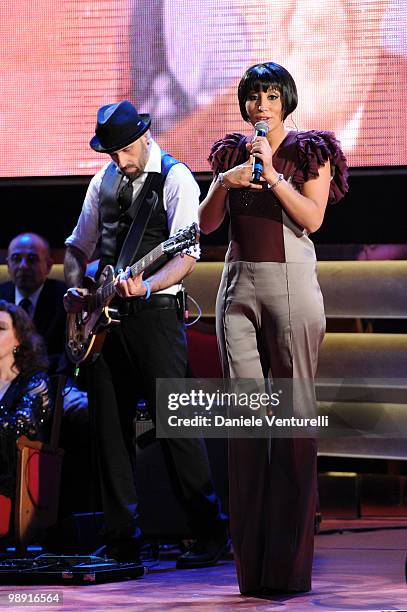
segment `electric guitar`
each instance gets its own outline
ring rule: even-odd
[[[68,357],[73,363],[78,365],[85,362],[93,361],[100,353],[108,326],[119,322],[117,309],[110,308],[109,304],[116,295],[114,283],[116,275],[113,266],[107,265],[102,271],[99,284],[87,276],[84,281],[84,285],[90,292],[84,308],[81,312],[67,315],[67,338],[66,349]],[[199,242],[199,228],[195,222],[188,227],[179,231],[160,244],[130,267],[128,276],[133,277],[147,270],[161,259],[174,255]]]

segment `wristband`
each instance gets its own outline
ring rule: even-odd
[[[218,178],[221,186],[227,191],[229,191],[230,188],[225,185],[224,182],[224,173],[219,173]]]
[[[278,178],[277,179],[274,183],[270,185],[270,188],[274,190],[278,185],[278,184],[284,180],[284,178],[283,174],[278,174]]]
[[[149,281],[147,280],[143,280],[142,282],[145,287],[147,292],[146,292],[145,296],[140,296],[143,298],[141,299],[147,300],[150,298],[151,292],[151,286]]]

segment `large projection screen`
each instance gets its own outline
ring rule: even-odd
[[[105,161],[105,156],[93,152],[87,145],[94,131],[96,111],[99,106],[126,98],[153,117],[153,134],[161,145],[196,171],[208,171],[207,156],[212,142],[232,131],[250,133],[251,129],[239,116],[236,91],[239,78],[247,67],[255,63],[272,60],[282,64],[294,75],[299,93],[299,107],[285,123],[289,129],[326,129],[335,131],[352,166],[397,166],[407,164],[407,0],[268,0],[17,0],[3,0],[0,6],[1,64],[0,114],[3,153],[0,159],[0,177],[89,175],[94,173]]]

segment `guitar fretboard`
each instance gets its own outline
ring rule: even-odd
[[[138,275],[154,263],[163,255],[164,251],[163,244],[160,244],[138,261],[130,267],[130,276],[132,277]],[[115,290],[114,282],[110,282],[98,289],[95,296],[96,297],[97,307],[101,306],[114,294]]]

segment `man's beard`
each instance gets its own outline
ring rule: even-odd
[[[133,181],[139,177],[142,173],[142,170],[138,169],[133,170],[135,171],[129,170],[122,170],[122,173],[128,178],[132,181]]]

